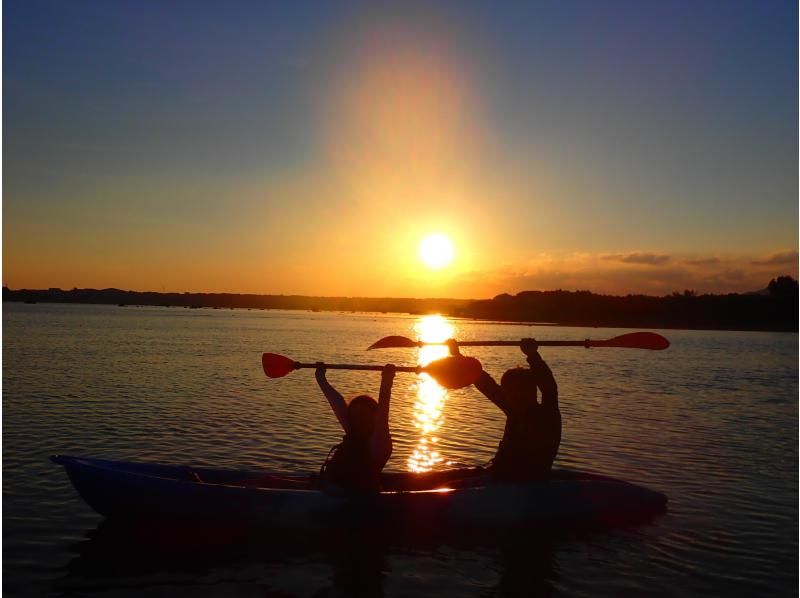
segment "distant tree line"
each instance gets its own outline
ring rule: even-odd
[[[13,290],[3,287],[3,301],[135,305],[193,308],[234,308],[364,312],[409,313],[413,314],[438,313],[465,318],[501,321],[550,323],[566,325],[610,327],[798,331],[798,282],[788,275],[772,279],[765,290],[753,293],[717,295],[698,294],[692,289],[662,297],[639,295],[616,296],[595,294],[589,291],[524,291],[515,295],[501,294],[489,300],[333,297],[215,293],[166,293],[127,291],[116,289],[81,289]]]
[[[645,327],[662,328],[798,331],[798,282],[789,276],[782,276],[771,281],[765,290],[757,293],[716,295],[708,294],[699,295],[692,289],[662,297],[639,295],[615,296],[594,294],[588,291],[525,291],[515,295],[501,294],[489,300],[476,301],[455,310],[454,315],[471,318],[510,321],[552,323],[580,326],[600,326],[641,328]]]
[[[42,290],[13,290],[3,287],[3,301],[100,304],[114,304],[124,306],[133,306],[137,305],[194,308],[226,308],[275,309],[326,311],[417,313],[449,313],[466,304],[468,300],[448,299],[322,297],[291,295],[271,295],[216,293],[165,293],[128,291],[112,288],[99,290],[93,289],[80,289],[64,290],[57,288]]]

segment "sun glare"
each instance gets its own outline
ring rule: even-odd
[[[418,250],[420,259],[424,265],[433,270],[439,270],[449,265],[453,260],[455,256],[455,251],[452,243],[448,237],[440,233],[431,233],[420,241]]]
[[[438,431],[443,422],[443,410],[448,391],[427,374],[422,374],[418,379],[416,390],[417,395],[414,407],[414,425],[420,435],[416,446],[407,462],[408,470],[415,472],[423,472],[432,470],[444,462],[444,458],[438,450]],[[450,321],[439,315],[426,315],[416,321],[413,329],[420,340],[431,342],[443,341],[454,336],[455,328]],[[448,356],[448,347],[440,345],[432,345],[419,348],[419,363],[424,366],[434,360]]]

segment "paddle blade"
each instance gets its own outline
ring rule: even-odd
[[[387,348],[410,348],[418,346],[418,342],[403,336],[387,336],[377,341],[370,346],[369,346],[367,350]]]
[[[264,353],[262,356],[262,363],[263,369],[266,375],[271,378],[282,378],[295,369],[295,362],[287,357],[281,355],[269,353]]]
[[[465,387],[475,383],[482,373],[482,367],[479,361],[472,357],[457,355],[459,356],[449,356],[432,362],[423,368],[423,371],[427,373],[437,381],[441,386],[450,389],[457,389]]]
[[[650,332],[636,332],[618,336],[603,342],[603,346],[611,347],[632,348],[655,350],[663,350],[669,347],[670,343],[666,338],[658,334]]]

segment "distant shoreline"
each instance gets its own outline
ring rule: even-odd
[[[715,295],[674,294],[666,297],[596,295],[587,291],[530,291],[483,300],[391,298],[327,297],[293,295],[267,295],[216,293],[169,293],[126,291],[115,289],[81,289],[13,290],[3,287],[3,302],[48,303],[170,307],[192,309],[241,309],[420,315],[436,313],[465,320],[505,325],[538,326],[569,326],[591,328],[607,328],[787,332],[798,333],[798,304],[796,286],[794,292]]]
[[[195,308],[216,308],[283,309],[307,311],[355,311],[387,313],[408,313],[417,315],[427,313],[451,313],[473,301],[445,298],[430,298],[426,299],[406,298],[321,297],[297,295],[266,295],[223,293],[167,293],[128,291],[117,289],[79,289],[65,290],[54,288],[43,290],[13,290],[3,287],[3,301],[10,301],[34,303],[67,303],[133,305]]]

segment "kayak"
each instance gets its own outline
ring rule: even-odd
[[[614,524],[648,519],[666,510],[667,497],[661,493],[614,478],[564,469],[554,469],[547,480],[510,484],[493,483],[483,468],[458,469],[424,474],[410,473],[383,473],[381,493],[354,495],[321,491],[315,474],[288,475],[282,473],[140,463],[56,455],[50,460],[64,467],[76,491],[94,510],[108,519],[130,521],[147,518],[171,521],[201,520],[277,529],[311,529],[352,521],[404,527],[429,525],[463,528],[528,524],[539,525],[582,523]]]

